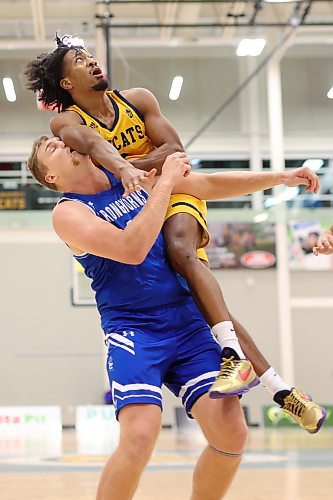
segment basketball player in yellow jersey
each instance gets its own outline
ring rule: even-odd
[[[97,118],[89,114],[86,107],[82,108],[75,104],[68,107],[66,113],[73,111],[80,117],[81,123],[93,130],[114,146],[121,156],[136,165],[144,162],[142,168],[155,166],[160,169],[161,146],[157,148],[151,140],[150,136],[154,137],[157,131],[152,130],[148,137],[146,129],[145,118],[133,102],[139,101],[140,108],[149,99],[153,102],[153,96],[148,96],[146,89],[131,89],[120,92],[116,90],[104,91],[114,112],[113,124],[109,127]],[[199,223],[202,233],[198,239],[199,248],[197,252],[201,260],[208,262],[206,252],[200,248],[208,245],[209,235],[206,224],[207,209],[205,202],[188,195],[172,195],[167,215],[167,219],[179,213],[188,213],[195,217]],[[53,133],[59,133],[57,124],[63,121],[58,118],[53,120],[51,127]],[[150,161],[147,165],[147,158],[151,160],[152,155],[146,156],[153,151],[159,156],[156,164]],[[177,134],[174,148],[181,150],[182,146]],[[151,103],[148,107],[148,111],[152,107]],[[166,145],[170,148],[170,140]],[[139,95],[142,102],[138,100]],[[158,138],[154,142],[159,142]],[[167,150],[163,155],[167,155]],[[128,96],[129,100],[124,96]]]
[[[129,89],[121,92],[107,91],[108,83],[93,56],[83,47],[69,37],[56,38],[57,47],[51,54],[43,54],[29,64],[26,71],[29,89],[40,92],[40,99],[45,105],[52,106],[60,112],[51,122],[51,129],[54,135],[60,137],[69,147],[89,155],[97,162],[120,176],[133,166],[146,172],[155,167],[159,172],[166,156],[176,151],[184,151],[176,130],[161,113],[157,100],[147,89]],[[164,228],[164,234],[170,260],[175,270],[186,278],[195,301],[223,349],[223,358],[220,375],[211,390],[211,396],[216,397],[243,393],[256,383],[256,375],[246,357],[251,361],[262,382],[272,393],[276,402],[297,421],[300,426],[312,433],[318,431],[323,421],[323,414],[321,408],[283,380],[268,363],[257,348],[246,330],[236,321],[231,319],[218,284],[214,277],[198,257],[196,249],[207,244],[209,237],[206,225],[205,203],[192,197],[185,199],[181,197],[171,201]],[[125,187],[130,191],[138,188],[141,179],[135,179]],[[235,330],[243,346],[239,345]]]

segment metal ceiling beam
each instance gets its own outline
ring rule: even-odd
[[[32,17],[33,21],[35,38],[37,40],[45,40],[45,33],[44,0],[31,0],[30,4],[31,4]]]
[[[245,16],[245,12],[246,6],[244,2],[236,0],[232,5],[228,13],[227,14],[227,19],[226,23],[229,24],[227,28],[223,30],[223,37],[226,38],[230,38],[233,36],[235,27],[239,22],[239,19]]]
[[[249,28],[264,27],[271,28],[292,26],[292,23],[274,22],[256,22],[254,25],[247,22],[235,22],[231,24],[226,22],[224,23],[219,22],[205,23],[201,22],[197,23],[185,23],[187,24],[179,23],[120,23],[115,20],[112,24],[113,28],[179,28],[206,28],[213,27],[211,28],[224,27]],[[301,27],[329,27],[333,26],[333,19],[330,21],[308,22],[301,23]]]
[[[202,6],[199,2],[195,5],[183,4],[180,6],[177,18],[177,21],[181,23],[186,21],[195,24],[197,23],[200,17],[201,10]],[[183,30],[177,35],[186,39],[193,39],[197,38],[197,31],[194,27],[193,29],[189,29]]]
[[[264,7],[264,3],[266,3],[262,0],[255,0],[254,3],[254,11],[249,21],[249,24],[254,25],[256,18],[260,10]]]
[[[174,2],[168,1],[165,6],[164,17],[167,21],[167,23],[163,23],[163,26],[161,30],[160,35],[161,39],[166,40],[171,39],[172,35],[172,28],[174,24],[176,17],[178,9],[178,2]]]

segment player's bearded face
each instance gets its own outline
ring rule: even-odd
[[[95,85],[93,85],[92,89],[96,91],[103,91],[107,90],[108,86],[108,80],[104,78],[100,79]]]

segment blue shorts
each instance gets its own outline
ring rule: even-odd
[[[107,367],[116,414],[127,404],[156,404],[162,408],[162,394],[161,387],[164,383],[175,395],[180,397],[188,415],[191,417],[190,410],[197,399],[208,391],[219,371],[221,360],[221,349],[191,298],[185,301],[171,306],[143,311],[131,311],[115,312],[112,321],[112,330],[106,337],[109,348],[108,353]]]

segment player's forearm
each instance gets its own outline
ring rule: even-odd
[[[216,197],[220,191],[225,194],[223,197],[233,197],[246,195],[257,191],[266,190],[282,183],[282,173],[278,172],[229,172],[225,173],[216,173],[212,174],[211,185],[212,196]]]
[[[173,185],[169,182],[161,177],[156,184],[145,206],[142,210],[125,229],[123,233],[125,240],[125,245],[133,249],[133,256],[135,256],[135,260],[134,264],[138,264],[143,262],[156,240],[161,230],[163,225]]]
[[[264,173],[248,172],[222,172],[209,174],[192,173],[174,187],[173,193],[180,193],[189,194],[201,199],[209,200],[220,199],[245,195],[253,192],[270,188],[283,182],[282,174],[275,172]]]
[[[141,158],[133,158],[129,157],[128,160],[131,164],[137,168],[147,171],[151,170],[152,168],[156,168],[159,175],[162,169],[163,164],[167,156],[176,152],[183,152],[184,150],[183,146],[179,143],[175,143],[173,144],[169,143],[165,143]]]
[[[91,156],[95,161],[102,165],[111,172],[118,177],[121,177],[121,173],[124,168],[130,167],[130,165],[119,153],[116,148],[97,133],[84,126],[62,127],[59,135],[66,145],[79,152]]]
[[[87,147],[89,151],[89,155],[97,162],[111,172],[116,176],[120,178],[124,169],[129,168],[130,166],[129,162],[122,157],[114,146],[101,137],[99,137],[92,140],[88,141]]]

